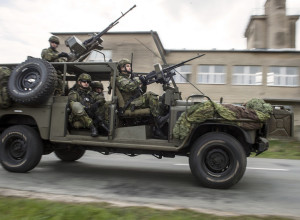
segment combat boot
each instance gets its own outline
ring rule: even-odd
[[[98,131],[96,127],[92,124],[90,127],[91,132],[91,136],[93,137],[97,137],[98,135]]]

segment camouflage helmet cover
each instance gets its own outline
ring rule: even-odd
[[[125,58],[121,59],[118,63],[118,68],[120,72],[121,68],[122,67],[127,64],[131,64],[130,60],[129,60]]]
[[[79,75],[78,80],[79,81],[87,81],[91,82],[91,76],[90,75],[86,73],[83,73]]]
[[[94,88],[99,88],[103,90],[103,88],[104,88],[102,83],[98,81],[95,81],[91,82],[91,87]]]
[[[49,39],[49,42],[53,42],[59,44],[60,44],[59,38],[58,37],[53,35],[53,37],[52,35]]]

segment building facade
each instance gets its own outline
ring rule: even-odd
[[[254,48],[267,49],[291,48],[295,48],[296,40],[296,23],[299,18],[299,15],[286,15],[286,0],[267,0],[265,4],[265,15],[259,15],[251,16],[250,20],[247,27],[244,35],[247,39],[247,48],[250,49]]]

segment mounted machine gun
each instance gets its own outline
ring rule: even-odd
[[[136,5],[134,5],[134,6],[124,13],[117,19],[114,21],[107,27],[102,31],[97,34],[94,34],[93,36],[86,40],[82,43],[77,37],[73,36],[69,37],[65,42],[65,45],[69,48],[71,52],[69,55],[68,61],[73,61],[78,60],[79,62],[86,58],[90,53],[93,50],[99,50],[99,51],[103,49],[103,46],[100,44],[104,41],[100,38],[105,34],[113,27],[119,23],[119,20],[132,10],[132,9],[136,7]]]
[[[140,76],[139,78],[141,82],[145,85],[149,85],[153,83],[161,83],[165,92],[164,97],[164,104],[168,105],[169,106],[174,105],[176,100],[181,100],[181,93],[178,88],[173,78],[174,75],[176,75],[176,71],[175,69],[183,65],[188,62],[203,56],[206,54],[202,54],[187,60],[171,66],[164,68],[162,68],[160,64],[156,64],[155,66],[155,70],[149,73],[145,76]],[[171,80],[173,87],[171,87],[169,83]]]

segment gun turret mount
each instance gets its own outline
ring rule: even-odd
[[[69,37],[65,42],[65,45],[70,48],[71,51],[76,54],[84,54],[87,50],[87,49],[83,44],[77,37],[73,36]]]

